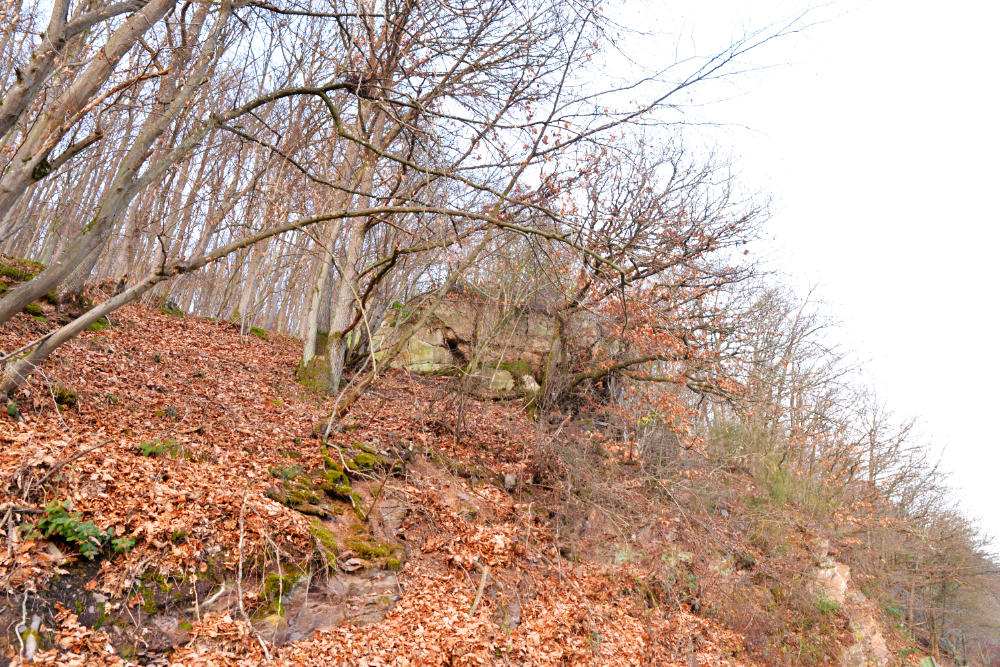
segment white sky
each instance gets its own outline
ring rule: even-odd
[[[752,57],[754,64],[770,67],[735,78],[714,103],[696,111],[696,118],[730,125],[705,132],[732,153],[745,182],[774,197],[773,217],[768,226],[770,265],[789,274],[802,293],[812,283],[841,323],[845,344],[867,361],[868,379],[899,416],[916,416],[944,453],[943,462],[962,508],[1000,539],[1000,319],[994,278],[1000,244],[1000,59],[994,34],[1000,22],[1000,3],[979,1],[845,0],[816,8],[817,26],[764,47]],[[811,3],[773,0],[675,0],[628,3],[642,25],[682,35],[690,47],[705,55],[749,27],[764,25],[801,12]],[[667,59],[672,52],[648,56]]]

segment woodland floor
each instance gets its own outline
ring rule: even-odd
[[[294,377],[300,343],[280,336],[243,336],[237,326],[131,306],[117,313],[110,327],[86,334],[60,349],[17,399],[19,416],[0,415],[0,471],[8,546],[0,552],[0,583],[7,594],[2,617],[7,657],[15,661],[20,649],[14,627],[37,613],[41,618],[39,664],[261,664],[267,655],[273,664],[352,665],[716,665],[757,664],[745,638],[691,604],[655,604],[642,587],[647,574],[638,560],[615,557],[608,535],[595,531],[568,551],[560,534],[562,518],[554,508],[558,484],[546,484],[543,445],[556,436],[587,439],[586,432],[555,425],[544,430],[525,415],[524,401],[469,401],[462,440],[456,446],[453,427],[457,398],[444,381],[393,371],[384,375],[333,433],[328,451],[350,456],[364,442],[386,465],[351,475],[358,518],[353,529],[401,547],[402,562],[384,566],[396,585],[398,600],[378,623],[345,623],[278,646],[265,640],[243,618],[260,619],[275,571],[308,571],[316,577],[366,553],[349,549],[325,560],[314,517],[272,499],[287,469],[324,471],[324,456],[316,432],[332,402],[299,386]],[[69,540],[46,539],[14,524],[37,521],[43,508],[60,499],[106,534],[135,544],[117,553],[106,542],[92,562],[80,557]],[[50,329],[53,324],[24,314],[0,332],[0,350],[13,350]],[[651,509],[644,528],[647,540],[670,534],[679,517],[661,505]],[[233,582],[242,566],[241,599],[234,589],[206,603],[219,582]],[[150,580],[175,593],[173,606],[147,593]],[[153,640],[144,627],[174,623]],[[517,489],[504,490],[503,474],[517,475]],[[91,603],[76,602],[83,594],[100,601],[97,621]],[[382,520],[391,508],[398,521]]]

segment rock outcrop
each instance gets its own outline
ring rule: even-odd
[[[815,566],[814,575],[819,594],[823,595],[838,603],[847,614],[854,641],[843,649],[840,659],[840,667],[862,667],[871,666],[884,667],[890,664],[890,654],[883,636],[876,620],[877,608],[864,594],[850,585],[851,575],[849,566],[834,560],[829,554],[829,543],[826,539],[813,541],[811,552]]]
[[[495,391],[508,391],[516,389],[530,393],[537,391],[550,356],[555,355],[557,361],[570,351],[588,350],[615,345],[614,337],[603,331],[598,317],[586,312],[578,311],[567,315],[562,327],[555,316],[528,308],[504,309],[494,304],[485,304],[458,292],[447,297],[438,307],[425,325],[413,335],[394,365],[420,372],[454,372],[460,369],[482,376],[484,385]],[[392,341],[407,318],[417,316],[403,307],[397,307],[397,317],[388,319],[375,335],[376,348]]]

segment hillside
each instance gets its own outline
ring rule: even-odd
[[[0,572],[7,593],[2,618],[6,629],[39,616],[38,664],[258,664],[267,657],[275,664],[647,664],[670,665],[826,663],[851,644],[850,607],[827,601],[812,582],[815,526],[764,504],[764,494],[746,472],[714,470],[693,454],[674,479],[653,480],[631,469],[629,451],[577,417],[536,424],[525,414],[523,401],[468,400],[464,434],[457,446],[452,422],[456,395],[447,380],[393,371],[383,375],[324,444],[317,436],[331,401],[304,388],[294,378],[299,342],[261,331],[242,337],[237,326],[129,306],[107,326],[61,348],[18,399],[16,419],[9,409],[0,429],[7,550]],[[15,349],[50,325],[23,314],[0,333],[0,349]],[[15,633],[6,633],[6,656],[14,659],[20,650]],[[561,471],[569,455],[563,449],[583,467]],[[44,540],[46,523],[65,518]],[[904,639],[886,635],[897,653]]]

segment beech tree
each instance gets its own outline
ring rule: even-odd
[[[304,335],[303,367],[335,391],[362,329],[370,335],[397,294],[385,288],[407,272],[441,265],[440,252],[476,243],[490,228],[560,244],[580,258],[580,271],[600,274],[603,294],[612,294],[613,275],[629,275],[627,285],[647,287],[657,271],[642,263],[629,274],[618,262],[655,253],[654,245],[668,240],[643,223],[634,230],[607,227],[608,210],[590,216],[571,202],[583,191],[580,169],[593,175],[618,168],[601,156],[602,146],[625,142],[626,127],[664,122],[678,92],[722,74],[747,51],[783,30],[753,34],[669,81],[645,78],[636,83],[646,100],[622,106],[614,88],[595,87],[581,71],[607,43],[606,20],[591,2],[453,3],[390,0],[376,5],[314,1],[296,5],[169,3],[128,4],[93,16],[64,3],[52,9],[51,31],[68,37],[37,46],[25,36],[18,57],[40,63],[30,81],[10,83],[4,109],[23,98],[3,139],[8,160],[0,174],[0,217],[7,250],[46,259],[47,269],[0,299],[0,324],[51,290],[65,303],[88,282],[109,278],[134,299],[151,292],[201,312],[237,319],[248,327],[263,310],[283,329]],[[8,370],[5,392],[15,390],[29,367]],[[99,22],[112,32],[105,42],[79,26]],[[198,279],[180,267],[212,265],[210,278]],[[63,336],[53,336],[29,358],[38,361]],[[137,276],[184,276],[170,287]],[[697,238],[698,212],[682,245]]]

